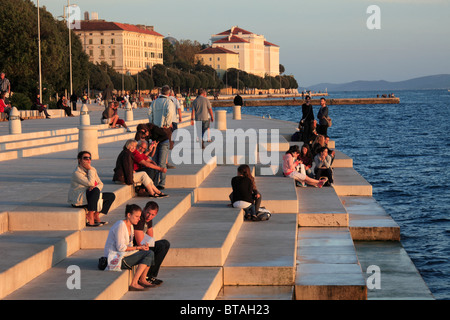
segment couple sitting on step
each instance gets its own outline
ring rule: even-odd
[[[233,177],[231,181],[232,192],[229,196],[232,207],[244,209],[244,219],[254,221],[262,221],[270,219],[270,212],[263,207],[261,207],[261,195],[257,190],[254,178],[248,165],[244,164],[239,166],[237,170],[237,176]]]

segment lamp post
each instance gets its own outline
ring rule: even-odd
[[[39,59],[38,57],[39,63],[39,92],[40,104],[42,104],[42,77],[41,58],[41,48],[40,29],[40,13],[39,0],[37,0],[37,7],[38,27],[38,53]]]

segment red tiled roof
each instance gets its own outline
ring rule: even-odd
[[[221,47],[209,47],[200,51],[199,54],[239,54],[237,53],[232,51]]]
[[[214,42],[215,43],[247,43],[249,42],[239,37],[235,36],[228,36]]]
[[[267,46],[274,46],[279,47],[279,46],[274,44],[267,41],[264,41],[264,45]]]
[[[217,35],[223,35],[234,34],[238,34],[240,31],[243,34],[252,34],[252,32],[250,32],[241,28],[237,27],[233,27],[233,28],[220,33]]]
[[[114,22],[110,22],[98,20],[94,21],[80,21],[80,31],[107,31],[122,30],[131,32],[142,33],[157,36],[163,37],[164,36],[154,31],[139,27],[135,25],[125,24]]]

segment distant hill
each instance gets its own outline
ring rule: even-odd
[[[403,81],[395,82],[390,82],[382,80],[376,81],[355,81],[342,84],[322,83],[305,88],[299,88],[302,89],[317,91],[335,91],[366,91],[377,90],[381,91],[408,90],[435,89],[450,89],[450,74],[442,74],[440,75],[436,75],[421,77]]]

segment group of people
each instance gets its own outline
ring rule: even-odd
[[[283,158],[283,172],[285,176],[291,177],[297,180],[297,186],[306,186],[306,184],[314,185],[318,187],[325,185],[331,185],[333,182],[333,174],[332,165],[335,155],[335,151],[328,148],[329,137],[327,136],[328,129],[331,125],[331,120],[328,114],[328,109],[325,98],[320,98],[320,108],[317,115],[318,122],[314,117],[313,108],[310,103],[311,97],[306,95],[305,102],[302,106],[302,116],[299,122],[299,128],[298,135],[294,134],[292,141],[303,141],[301,149],[298,145],[291,146]]]
[[[166,240],[151,241],[153,237],[153,226],[152,221],[159,211],[158,203],[149,200],[143,210],[136,204],[126,205],[125,218],[115,223],[110,230],[104,249],[104,258],[106,262],[110,253],[118,253],[121,259],[120,269],[129,269],[137,264],[137,270],[128,289],[136,291],[142,291],[160,284],[162,280],[156,279],[160,266],[170,247],[170,243]],[[103,184],[96,170],[92,165],[92,157],[89,151],[80,151],[77,157],[78,165],[73,173],[68,194],[68,202],[74,207],[86,209],[86,227],[98,227],[108,223],[101,220],[100,215],[108,213],[116,197],[113,192],[102,192]],[[161,192],[155,188],[145,172],[138,174],[129,170],[133,168],[132,149],[138,143],[134,140],[128,140],[117,161],[114,177],[117,181],[129,184],[140,182],[150,189],[153,195],[157,194],[162,197]]]

